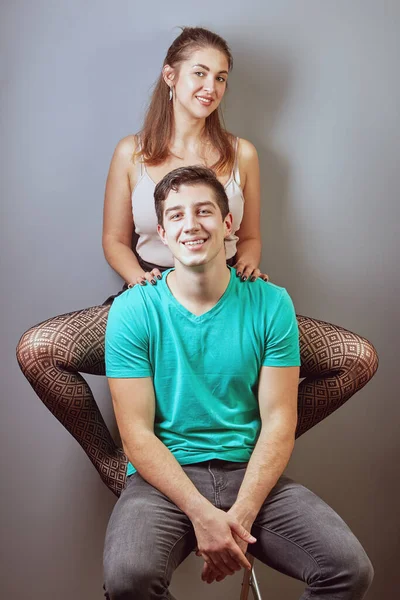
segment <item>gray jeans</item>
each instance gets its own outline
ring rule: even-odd
[[[307,587],[300,599],[349,600],[362,600],[372,582],[373,569],[369,559],[359,542],[342,519],[324,502],[309,490],[283,475],[265,501],[250,532],[257,538],[257,543],[249,545],[248,551],[262,562],[279,571],[306,583]],[[197,547],[192,522],[173,502],[136,473],[128,478],[127,486],[116,503],[107,528],[104,553],[105,588],[111,600],[173,600],[168,589],[174,570]],[[227,510],[234,504],[248,463],[235,463],[217,460],[213,460],[182,467],[202,495],[220,509]]]

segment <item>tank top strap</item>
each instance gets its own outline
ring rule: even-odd
[[[143,176],[144,172],[144,166],[143,157],[139,157],[141,158],[136,158],[135,162],[136,170],[137,182]],[[137,150],[140,151],[141,149],[141,139],[139,135],[136,135],[137,146]]]
[[[237,184],[240,186],[241,183],[240,178],[239,166],[238,153],[239,141],[239,137],[236,137],[235,146],[235,154],[233,170],[233,177]]]

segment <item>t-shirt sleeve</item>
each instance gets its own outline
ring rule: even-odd
[[[139,290],[133,288],[115,299],[110,309],[106,328],[105,347],[106,376],[110,378],[140,378],[154,376],[149,359],[149,338],[147,318],[144,302]]]
[[[279,367],[300,366],[299,334],[297,321],[295,311],[292,300],[286,290],[282,289],[279,301],[271,319],[268,324],[265,341],[264,351],[263,366],[275,366]]]

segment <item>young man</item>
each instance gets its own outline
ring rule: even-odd
[[[268,282],[242,282],[225,262],[224,239],[231,233],[232,219],[224,189],[210,170],[202,167],[184,167],[168,173],[155,189],[155,201],[160,239],[167,244],[175,257],[175,268],[165,271],[157,286],[137,286],[118,297],[111,308],[106,332],[106,366],[116,417],[125,452],[130,460],[127,486],[115,506],[107,530],[104,554],[105,584],[110,600],[152,600],[172,597],[167,590],[174,570],[197,547],[197,555],[204,557],[203,579],[211,583],[250,565],[245,555],[247,550],[263,562],[308,584],[302,599],[362,600],[372,580],[372,566],[360,544],[338,515],[310,491],[282,475],[293,449],[297,414],[297,391],[300,361],[297,324],[293,305],[286,291]]]

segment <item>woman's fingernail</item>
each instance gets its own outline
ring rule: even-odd
[[[151,283],[152,285],[156,285],[156,281],[153,279],[152,278]]]
[[[242,275],[240,271],[237,271],[237,276],[240,277],[242,276],[240,275]]]
[[[253,277],[252,275],[251,280],[253,283],[256,279],[256,277],[254,276]]]
[[[145,283],[147,282],[143,281],[139,283],[141,284],[140,285],[144,286],[147,284]]]
[[[162,278],[162,276],[161,275],[157,275],[158,280],[161,280]]]
[[[247,280],[247,276],[243,276],[242,279],[243,282]]]

